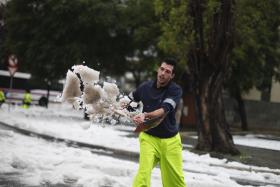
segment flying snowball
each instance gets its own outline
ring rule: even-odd
[[[78,110],[83,109],[89,116],[91,120],[109,121],[112,125],[117,123],[115,117],[117,117],[119,122],[121,116],[124,118],[130,118],[132,113],[127,110],[126,106],[130,105],[134,108],[138,108],[136,103],[131,103],[129,98],[126,96],[121,96],[121,98],[118,102],[117,98],[121,95],[119,89],[115,82],[104,82],[101,85],[99,81],[99,76],[100,72],[90,68],[84,65],[75,65],[67,73],[66,79],[66,83],[62,95],[62,100],[63,102],[67,101],[68,103],[72,104],[74,108]],[[138,112],[134,110],[133,115]]]
[[[62,102],[68,101],[70,99],[75,97],[79,97],[82,93],[80,89],[80,82],[78,78],[74,73],[69,70],[68,71],[66,77],[66,81],[65,86],[63,90],[62,97]]]
[[[101,88],[102,89],[99,85],[90,84],[86,84],[84,88],[84,92],[82,97],[85,104],[89,104],[98,102],[99,101],[101,97],[102,92]]]
[[[100,72],[83,65],[77,65],[72,67],[74,73],[78,73],[81,77],[82,81],[85,83],[94,83],[92,82],[97,81],[99,80],[99,76]]]

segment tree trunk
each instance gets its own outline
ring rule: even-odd
[[[243,131],[247,131],[248,129],[247,117],[245,107],[245,105],[241,95],[240,90],[237,90],[234,96],[234,97],[238,103],[238,111],[241,121],[241,128]]]
[[[198,143],[196,149],[209,151],[210,150],[226,153],[235,154],[239,154],[239,151],[235,148],[232,137],[229,130],[229,126],[226,121],[222,96],[223,82],[229,68],[229,62],[228,58],[232,48],[233,21],[232,8],[233,0],[221,0],[220,10],[214,13],[212,29],[208,40],[209,42],[207,51],[205,48],[203,27],[204,29],[203,14],[204,8],[206,4],[204,0],[190,0],[189,6],[190,10],[190,15],[193,19],[195,43],[192,50],[189,53],[189,59],[191,72],[194,74],[195,89],[196,97],[200,97],[197,99],[198,123]]]
[[[196,104],[197,120],[198,140],[198,142],[196,146],[196,149],[201,150],[211,151],[212,149],[212,136],[210,130],[209,122],[208,117],[208,112],[206,98],[206,84],[201,84],[203,85],[201,91],[196,93]]]
[[[212,136],[212,150],[219,152],[232,154],[233,155],[239,154],[240,153],[236,148],[233,142],[233,139],[231,134],[230,131],[229,125],[226,120],[225,116],[223,99],[221,86],[216,86],[209,89],[209,93],[208,94],[209,98],[208,103],[209,108],[208,110],[209,114],[210,128]]]
[[[199,99],[199,106],[201,115],[200,119],[202,119],[201,123],[198,123],[198,143],[196,147],[198,150],[211,151],[215,151],[223,153],[227,153],[235,155],[240,153],[236,148],[233,141],[232,134],[231,136],[229,125],[226,120],[225,115],[223,99],[222,94],[223,79],[220,78],[224,76],[221,72],[219,75],[210,77],[208,82],[203,82],[201,87]]]

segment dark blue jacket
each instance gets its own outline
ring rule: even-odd
[[[137,102],[142,101],[143,105],[143,112],[151,112],[157,109],[162,108],[168,113],[164,120],[157,126],[145,132],[148,134],[161,138],[169,138],[175,136],[178,132],[178,127],[176,124],[175,115],[176,111],[176,107],[178,104],[182,95],[182,90],[180,86],[171,81],[167,86],[159,88],[156,87],[156,81],[146,81],[139,86],[135,91],[130,94],[131,99]]]

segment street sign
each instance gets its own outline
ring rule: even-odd
[[[10,73],[11,76],[13,76],[16,72],[18,68],[18,61],[17,57],[13,54],[9,56],[8,61],[8,69]]]
[[[16,72],[18,68],[18,60],[16,56],[17,55],[11,54],[8,58],[8,64],[7,64],[10,75],[10,87],[9,91],[10,93],[13,87],[13,79],[14,75]],[[9,104],[9,112],[10,110],[10,102]]]

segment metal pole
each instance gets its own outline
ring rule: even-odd
[[[50,89],[50,84],[51,84],[49,80],[47,83],[47,99],[46,108],[48,108],[49,101]]]
[[[11,74],[10,79],[10,85],[9,92],[8,96],[11,98],[12,89],[13,87],[13,74]],[[11,99],[8,105],[8,110],[10,113],[10,111]]]

